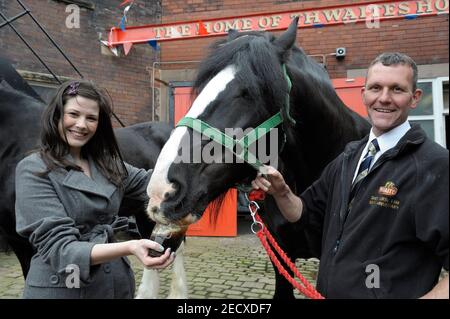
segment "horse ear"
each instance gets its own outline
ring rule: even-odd
[[[295,42],[297,33],[297,27],[299,18],[298,16],[294,18],[286,31],[274,41],[274,44],[280,47],[284,52],[290,49],[291,49]]]
[[[229,41],[231,41],[237,38],[239,33],[239,31],[235,29],[229,29],[227,39]]]

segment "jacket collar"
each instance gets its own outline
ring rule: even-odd
[[[417,124],[411,124],[411,128],[406,133],[399,141],[396,146],[387,151],[385,154],[390,157],[407,151],[423,143],[426,139],[426,135],[422,128]],[[361,151],[363,147],[368,143],[369,134],[361,140],[352,142],[350,142],[345,148],[344,153],[349,156],[354,155],[355,152]]]
[[[64,186],[84,192],[86,192],[101,196],[106,198],[110,198],[117,189],[117,187],[104,177],[91,157],[89,157],[88,160],[92,178],[88,177],[87,175],[82,172],[74,170],[68,171],[62,182]],[[69,153],[65,158],[73,163],[74,161],[73,157]]]

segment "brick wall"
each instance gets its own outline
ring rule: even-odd
[[[308,54],[317,55],[333,53],[337,47],[346,47],[347,55],[344,60],[338,61],[333,57],[327,57],[327,68],[332,78],[346,77],[347,70],[365,68],[373,58],[383,51],[401,51],[411,56],[419,64],[425,64],[448,63],[448,14],[439,16],[422,17],[412,20],[401,19],[388,21],[382,20],[379,29],[367,29],[364,23],[332,26],[326,26],[322,28],[302,28],[298,30],[297,45],[302,47]],[[336,5],[370,3],[374,2],[365,0],[351,1],[324,0],[320,1],[274,1],[262,0],[254,1],[232,0],[172,0],[163,2],[162,22],[189,21],[211,18],[230,17],[249,14],[301,9],[311,9]],[[207,46],[218,38],[206,38],[202,39],[167,42],[162,43],[161,57],[162,61],[189,60],[198,60],[203,58],[207,51]]]
[[[106,39],[109,28],[119,24],[123,9],[118,7],[123,0],[82,0],[86,2],[95,4],[95,10],[81,8],[81,29],[68,29],[65,25],[67,0],[22,0],[85,76],[108,89],[115,103],[115,110],[121,120],[128,124],[150,120],[152,113],[152,97],[151,78],[146,68],[156,61],[176,61],[201,60],[206,54],[208,45],[218,38],[214,38],[161,42],[161,51],[155,52],[147,45],[135,45],[127,57],[106,56],[101,54],[98,39],[98,32]],[[382,51],[401,51],[411,56],[420,64],[448,63],[448,15],[442,15],[411,20],[400,19],[390,21],[382,20],[380,29],[367,29],[364,23],[303,29],[298,30],[297,44],[303,47],[308,54],[321,55],[335,52],[336,47],[347,47],[346,59],[338,61],[332,56],[327,57],[327,67],[332,78],[346,77],[348,70],[366,68],[369,62]],[[250,1],[238,0],[135,0],[135,5],[128,13],[128,25],[142,25],[196,20],[300,9],[312,9],[334,5],[372,3],[368,0],[271,1],[267,0]],[[73,77],[78,77],[70,66],[44,36],[27,16],[13,23],[58,75]],[[0,29],[0,55],[10,59],[17,69],[29,71],[48,73],[7,25]],[[10,18],[22,10],[15,0],[0,0],[0,10]],[[156,113],[163,115],[167,102],[157,99],[157,103],[165,104]]]
[[[134,46],[127,57],[102,56],[98,39],[100,32],[106,41],[108,30],[113,26],[118,26],[123,13],[123,8],[119,8],[120,0],[107,0],[83,1],[95,5],[94,11],[80,6],[80,28],[67,29],[65,22],[69,13],[64,12],[69,1],[41,0],[21,0],[59,45],[85,77],[106,88],[113,98],[116,114],[127,125],[150,120],[152,112],[150,77],[146,68],[159,58],[149,46]],[[29,17],[26,16],[12,23],[23,35],[57,75],[69,77],[80,78]],[[17,69],[35,72],[49,73],[45,69],[9,27],[0,28],[0,54],[10,60]],[[161,22],[161,1],[151,1],[137,0],[136,5],[128,14],[128,25],[138,25]],[[23,11],[15,0],[0,0],[0,11],[10,18]],[[4,20],[0,18],[0,24]]]

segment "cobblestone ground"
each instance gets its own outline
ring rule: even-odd
[[[15,255],[11,252],[10,254],[0,253],[0,298],[5,299],[20,298],[22,294],[24,282],[20,266],[18,261]]]
[[[188,237],[185,248],[185,264],[188,286],[189,298],[202,299],[230,298],[237,299],[269,299],[273,296],[275,279],[273,267],[258,238],[253,234],[249,232],[249,224],[246,229],[240,230],[238,237]],[[0,253],[0,298],[20,298],[24,283],[18,261],[13,253],[8,254]],[[301,273],[311,284],[315,285],[316,274],[319,260],[311,259],[309,260],[298,260],[296,264]],[[169,293],[172,265],[170,267],[160,272],[160,298],[166,298]],[[137,284],[139,284],[142,274],[142,268],[136,258],[132,257],[131,261],[135,271]],[[298,293],[296,298],[303,298]]]

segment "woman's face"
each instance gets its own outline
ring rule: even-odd
[[[74,96],[68,100],[64,106],[64,112],[62,121],[60,121],[58,128],[62,139],[66,141],[69,145],[72,153],[74,152],[78,153],[81,149],[93,136],[97,130],[99,118],[99,107],[97,101],[79,96]]]

